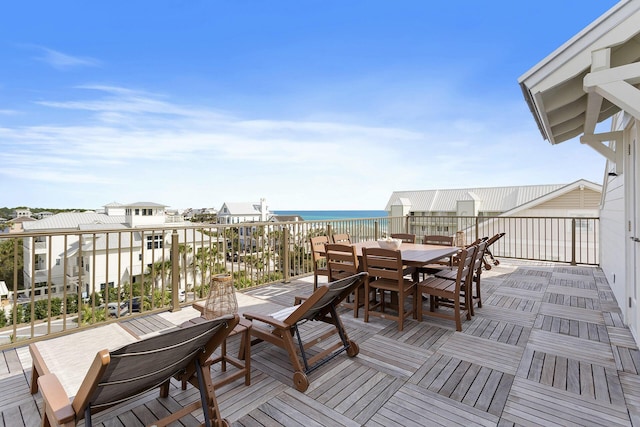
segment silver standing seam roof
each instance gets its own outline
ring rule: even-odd
[[[484,212],[505,212],[544,196],[568,185],[566,184],[551,184],[549,185],[541,185],[498,187],[430,190],[402,191],[394,191],[387,203],[385,210],[390,211],[392,205],[396,204],[401,199],[410,199],[412,212],[455,212],[457,208],[457,201],[468,200],[474,200],[480,202],[480,210]]]

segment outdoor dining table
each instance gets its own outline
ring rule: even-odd
[[[404,265],[411,267],[421,267],[457,253],[461,249],[454,246],[445,246],[424,244],[406,243],[402,243],[400,247],[402,261]],[[362,256],[362,248],[376,248],[380,247],[377,241],[364,241],[352,244],[356,249],[356,254],[360,259]]]

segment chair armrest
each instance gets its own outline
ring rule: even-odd
[[[256,313],[243,313],[243,316],[249,320],[256,320],[267,324],[280,329],[289,329],[291,326],[269,315],[264,315]]]
[[[202,314],[204,314],[205,309],[204,302],[200,301],[199,302],[195,302],[192,304],[192,308],[196,309],[198,311]]]
[[[295,296],[294,299],[294,305],[298,305],[307,300],[309,298],[306,296]]]
[[[55,424],[60,425],[71,422],[75,419],[75,414],[70,401],[63,387],[55,374],[46,374],[38,378],[37,382],[43,398],[46,414],[45,416],[51,417],[55,420]]]

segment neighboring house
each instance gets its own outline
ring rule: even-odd
[[[244,222],[264,222],[268,221],[271,215],[266,204],[266,199],[262,198],[259,203],[246,203],[225,202],[218,212],[218,223],[223,224],[236,224]]]
[[[14,210],[13,217],[14,218],[26,217],[30,217],[33,215],[32,214],[29,208],[25,208],[21,209],[18,209]]]
[[[606,158],[600,219],[600,265],[613,291],[626,323],[634,335],[636,342],[640,342],[640,220],[640,144],[638,140],[640,124],[640,92],[636,85],[640,79],[640,1],[621,1],[520,77],[519,83],[543,138],[554,144],[576,139],[594,149]],[[610,131],[606,132],[596,129],[597,124],[612,117]]]
[[[419,236],[434,234],[454,235],[458,231],[466,231],[475,235],[475,230],[466,230],[469,226],[462,225],[459,217],[503,217],[507,216],[522,217],[598,217],[601,195],[601,186],[586,180],[579,180],[569,184],[539,185],[437,190],[405,191],[395,191],[391,196],[385,209],[391,217],[411,216],[414,224],[410,232]],[[405,224],[398,224],[399,229],[390,232],[400,231]]]
[[[270,213],[266,204],[266,199],[262,198],[259,203],[241,203],[225,202],[218,212],[217,216],[219,224],[236,224],[262,222],[267,222],[271,218],[272,214]],[[257,245],[257,237],[254,235],[256,231],[256,227],[252,225],[238,226],[239,243],[241,251],[253,247]]]
[[[35,213],[33,216],[37,219],[43,219],[54,215],[54,213],[52,212],[47,211],[43,211],[41,212]]]
[[[51,293],[61,293],[65,286],[74,293],[80,283],[83,295],[102,290],[106,286],[135,282],[142,274],[146,274],[153,263],[170,259],[172,225],[165,216],[165,205],[149,202],[139,202],[127,205],[113,204],[106,205],[103,213],[88,212],[80,213],[62,213],[26,224],[25,231],[60,232],[75,231],[65,235],[24,237],[24,275],[26,288],[34,287],[35,296],[40,296],[50,279],[53,288]],[[195,230],[195,233],[178,233],[179,244],[191,246],[190,261],[200,245],[208,246],[210,238]],[[186,268],[185,276],[188,284],[193,284],[195,280]],[[108,233],[97,232],[93,230],[112,230]],[[143,228],[152,230],[135,230]]]
[[[24,231],[24,224],[36,221],[37,220],[33,218],[28,216],[20,216],[8,222],[10,226],[9,225],[8,232],[11,233],[20,233]]]

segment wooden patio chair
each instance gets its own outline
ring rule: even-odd
[[[322,254],[325,250],[324,248],[327,243],[329,243],[329,236],[318,236],[310,238],[313,265],[314,269],[314,291],[318,286],[318,276],[324,276],[328,277],[329,273],[328,269],[326,265],[326,257]]]
[[[470,304],[467,299],[470,295],[470,285],[469,274],[473,265],[474,258],[477,250],[477,245],[461,250],[455,280],[433,276],[426,279],[418,283],[417,288],[419,293],[429,295],[430,306],[429,311],[424,313],[431,316],[453,320],[455,321],[457,332],[462,330],[461,322],[462,314],[466,315],[467,320],[471,320],[471,314],[469,308]],[[453,313],[437,310],[440,300],[452,302]],[[423,317],[423,305],[421,301],[418,307],[418,317],[421,321]]]
[[[347,244],[351,244],[352,242],[349,233],[338,233],[332,235],[332,242],[334,243]]]
[[[186,380],[200,390],[200,399],[154,423],[155,426],[165,426],[176,421],[201,407],[204,413],[204,426],[217,426],[230,425],[221,416],[214,392],[210,371],[206,365],[207,360],[239,322],[239,316],[233,315],[174,329],[147,339],[133,342],[111,351],[105,349],[96,354],[81,384],[71,399],[55,372],[47,373],[37,378],[37,383],[43,397],[43,426],[55,425],[72,426],[84,418],[86,427],[92,426],[91,415],[123,402],[134,399],[151,389],[159,387],[161,397],[168,397],[170,379]],[[99,329],[96,329],[95,340],[100,340]],[[82,349],[78,349],[78,354],[82,353]]]
[[[419,268],[418,272],[423,274],[423,279],[425,275],[434,274],[444,269],[451,269],[453,265],[453,257],[445,257],[445,258],[438,260],[431,264]],[[454,237],[450,236],[436,235],[425,235],[421,243],[425,244],[441,246],[454,246]]]
[[[365,295],[376,294],[376,300],[371,302],[371,298],[365,298],[365,308],[364,321],[368,322],[370,315],[395,320],[398,324],[398,330],[402,332],[405,319],[412,315],[417,318],[418,295],[415,281],[405,276],[407,271],[403,265],[400,251],[378,248],[366,248],[362,249],[363,268],[368,274],[365,283]],[[407,311],[405,305],[409,295],[413,295],[412,309]],[[396,314],[389,312],[388,308],[394,309],[394,304]],[[385,297],[389,293],[389,302]]]
[[[329,275],[329,281],[332,282],[356,274],[360,271],[358,258],[355,246],[342,244],[332,244],[330,243],[325,246],[325,253]],[[353,295],[349,295],[342,304],[345,307],[352,308],[354,317],[358,317],[359,308],[364,305],[364,287],[361,286],[354,290]]]
[[[415,234],[401,233],[393,233],[389,236],[393,239],[398,239],[402,240],[403,243],[414,243],[416,242],[416,238]]]
[[[306,391],[309,385],[309,380],[307,375],[325,364],[345,351],[349,357],[354,357],[360,352],[357,344],[349,339],[336,309],[340,302],[360,286],[366,275],[364,272],[325,285],[321,285],[312,295],[306,298],[296,297],[295,305],[268,315],[246,312],[242,315],[252,321],[251,335],[258,339],[254,342],[266,341],[286,350],[294,370],[293,381],[295,388],[302,392]],[[304,342],[299,326],[309,321],[319,321],[334,325],[332,329],[319,336],[315,334]],[[310,356],[307,351],[336,334],[340,338],[329,345],[322,345],[314,356]]]
[[[478,244],[470,246],[478,246],[474,256],[473,263],[470,268],[469,277],[470,282],[469,299],[465,298],[465,304],[469,303],[469,310],[471,315],[474,316],[474,306],[477,305],[479,309],[482,307],[481,288],[481,278],[484,256],[487,245],[486,238],[477,240]],[[450,280],[455,280],[457,276],[457,270],[443,270],[435,274],[436,277],[449,279]],[[465,291],[463,286],[462,292],[464,295]]]

